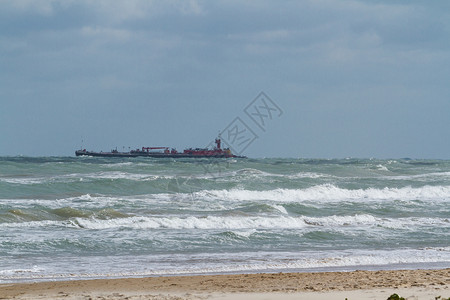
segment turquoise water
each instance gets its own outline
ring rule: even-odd
[[[450,160],[407,160],[346,159],[334,160],[302,159],[183,159],[60,157],[0,157],[0,282],[42,280],[186,274],[372,269],[429,268],[450,267]]]

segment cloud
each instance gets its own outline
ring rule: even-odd
[[[239,3],[231,1],[208,2],[194,1],[96,1],[82,0],[78,1],[2,1],[2,6],[9,15],[4,22],[10,26],[1,26],[0,33],[3,37],[0,48],[8,54],[19,50],[31,52],[37,55],[72,55],[76,58],[84,54],[88,61],[97,55],[116,60],[128,50],[138,59],[154,62],[165,57],[181,64],[198,64],[225,61],[245,61],[250,65],[255,58],[270,59],[276,64],[296,60],[292,66],[316,65],[319,69],[336,66],[352,67],[385,64],[407,64],[425,62],[432,63],[446,58],[445,52],[450,44],[443,39],[448,33],[448,22],[439,17],[430,19],[430,9],[416,4],[408,5],[385,2],[333,1],[329,0],[274,3],[270,1]],[[443,22],[447,22],[447,26],[442,26]]]
[[[21,0],[17,1],[13,0],[2,0],[0,3],[3,11],[8,13],[23,14],[36,14],[46,16],[51,16],[54,12],[54,6],[57,1],[39,0]],[[73,2],[68,0],[66,3]]]
[[[136,119],[136,124],[149,122],[145,112],[152,114],[153,125],[169,122],[174,125],[164,128],[176,134],[187,119],[203,136],[204,124],[228,122],[228,113],[232,115],[262,90],[285,102],[288,120],[289,113],[301,114],[305,106],[312,111],[311,126],[303,124],[301,118],[294,118],[286,126],[299,133],[303,128],[315,128],[316,135],[334,119],[344,118],[354,111],[340,132],[349,131],[360,119],[358,113],[370,114],[368,107],[381,114],[387,103],[395,103],[393,115],[401,115],[399,102],[422,101],[419,96],[434,92],[427,101],[442,101],[448,90],[446,65],[450,64],[449,40],[450,18],[445,5],[418,1],[347,0],[275,1],[154,1],[139,0],[121,1],[92,0],[63,1],[0,1],[0,98],[12,100],[19,104],[12,107],[16,117],[20,115],[20,102],[39,101],[48,104],[36,107],[52,109],[57,102],[64,113],[72,111],[94,129],[97,125],[91,116],[103,116],[104,123],[124,117]],[[71,119],[46,112],[47,116],[59,124]],[[105,107],[112,104],[116,107],[103,114]],[[326,111],[327,118],[321,118],[321,111]]]

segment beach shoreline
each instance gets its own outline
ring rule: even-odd
[[[28,283],[14,283],[0,284],[0,299],[245,299],[343,299],[387,299],[391,294],[396,293],[408,299],[433,299],[440,296],[446,298],[450,297],[450,269],[429,270],[422,269],[418,270],[394,270],[308,273],[273,273],[208,275],[131,278],[58,281],[52,281]]]

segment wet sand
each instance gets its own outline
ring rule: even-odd
[[[107,279],[87,280],[55,281],[28,283],[0,284],[0,299],[164,299],[168,300],[183,299],[240,299],[244,300],[263,299],[309,299],[313,300],[324,299],[330,300],[337,299],[387,299],[391,294],[396,293],[407,299],[434,299],[439,296],[446,298],[450,297],[450,268],[440,270],[410,270],[376,271],[332,272],[308,273],[272,273],[250,274],[189,276]]]

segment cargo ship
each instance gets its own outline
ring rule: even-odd
[[[176,149],[167,147],[143,147],[140,149],[132,150],[128,152],[120,152],[116,149],[109,152],[103,152],[87,151],[86,149],[76,150],[75,153],[76,156],[110,157],[143,157],[166,158],[247,158],[244,156],[234,155],[229,148],[222,149],[220,136],[215,139],[215,146],[213,149],[205,148],[190,148],[186,149],[182,152],[178,152]]]

